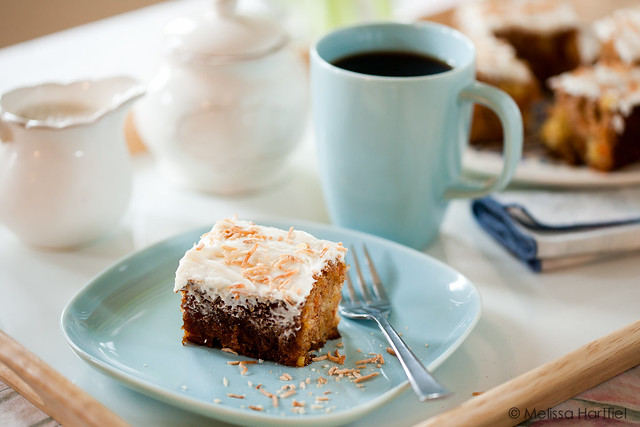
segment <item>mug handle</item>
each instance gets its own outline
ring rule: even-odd
[[[523,132],[522,115],[515,101],[504,91],[489,85],[476,81],[462,90],[459,96],[459,101],[477,103],[489,108],[497,114],[503,130],[503,166],[499,175],[485,180],[468,180],[456,183],[445,191],[446,199],[455,198],[472,198],[481,197],[505,188],[513,176],[522,154]]]

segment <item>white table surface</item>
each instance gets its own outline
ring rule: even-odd
[[[116,260],[157,240],[194,227],[213,223],[216,219],[238,213],[241,217],[270,216],[328,222],[318,178],[313,144],[306,138],[294,156],[289,181],[263,192],[246,197],[224,198],[194,193],[174,188],[157,175],[151,158],[145,154],[136,156],[134,192],[130,208],[117,230],[100,240],[77,251],[42,251],[25,246],[0,225],[0,328],[134,426],[219,425],[218,421],[190,413],[159,402],[126,388],[116,381],[96,371],[78,358],[66,344],[60,331],[59,320],[64,306],[91,278]],[[438,239],[426,252],[466,275],[479,288],[483,301],[483,314],[474,331],[463,344],[436,372],[438,377],[456,393],[452,398],[420,404],[409,391],[354,424],[364,426],[409,425],[472,398],[472,393],[486,390],[570,351],[637,319],[640,296],[640,256],[636,254],[609,261],[552,273],[534,274],[517,261],[480,229],[471,216],[468,201],[456,201],[451,204]],[[0,50],[0,94],[22,85],[124,74],[146,80],[152,75],[160,46],[159,30],[168,19],[194,2],[165,3]]]

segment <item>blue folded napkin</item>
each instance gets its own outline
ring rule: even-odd
[[[513,254],[537,272],[571,266],[619,255],[634,250],[640,250],[640,189],[631,188],[620,190],[565,192],[537,191],[510,191],[472,201],[472,213],[479,225]]]

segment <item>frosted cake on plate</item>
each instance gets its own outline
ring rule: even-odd
[[[585,67],[552,78],[551,83],[555,96],[551,112],[542,130],[542,136],[547,147],[570,164],[585,164],[600,171],[610,171],[630,163],[640,160],[640,68],[622,64],[611,65],[597,64],[593,66]]]
[[[218,346],[247,356],[275,361],[290,366],[304,366],[310,362],[310,352],[323,346],[326,341],[340,337],[337,327],[339,320],[337,311],[347,267],[344,260],[346,251],[342,244],[318,239],[305,232],[293,229],[285,230],[257,225],[252,222],[233,219],[225,219],[217,222],[211,231],[203,235],[198,243],[188,250],[180,261],[176,274],[174,292],[181,292],[184,336],[183,343],[190,342],[211,347]]]

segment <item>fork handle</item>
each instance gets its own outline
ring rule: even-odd
[[[423,401],[447,396],[452,393],[439,383],[418,359],[405,343],[384,315],[380,315],[372,316],[379,326],[395,353],[418,399]]]

